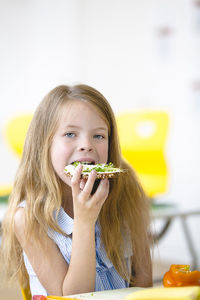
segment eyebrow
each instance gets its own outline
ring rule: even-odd
[[[82,128],[82,127],[74,125],[68,125],[64,127],[67,128],[73,128],[78,129]],[[109,129],[106,127],[97,127],[92,129],[93,130],[101,130],[106,131]]]

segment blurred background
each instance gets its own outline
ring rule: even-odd
[[[19,157],[14,153],[7,141],[5,134],[5,126],[16,115],[33,113],[40,101],[48,91],[60,84],[70,84],[83,83],[91,85],[103,93],[110,103],[116,115],[126,111],[151,110],[159,110],[166,111],[169,116],[169,131],[165,151],[169,175],[168,188],[160,197],[160,202],[175,203],[181,207],[191,207],[199,209],[200,193],[200,0],[31,0],[0,0],[0,37],[1,41],[0,60],[0,99],[1,103],[0,116],[0,186],[6,186],[12,184],[19,161]],[[177,217],[167,232],[154,249],[154,258],[160,262],[175,263],[191,263],[191,258],[180,222]],[[200,264],[200,216],[188,217],[190,235],[194,242],[198,265]]]

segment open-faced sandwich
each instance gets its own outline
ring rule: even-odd
[[[121,169],[114,166],[113,163],[103,164],[89,164],[81,162],[76,161],[69,165],[65,167],[64,171],[66,175],[72,177],[74,173],[76,167],[80,164],[84,165],[83,166],[81,177],[81,178],[86,179],[87,179],[91,171],[94,170],[98,173],[97,174],[96,178],[99,179],[110,178],[114,178],[120,175],[125,171]]]

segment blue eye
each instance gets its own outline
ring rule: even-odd
[[[75,134],[71,132],[69,132],[65,134],[65,136],[71,138],[75,136]]]
[[[98,139],[104,139],[104,136],[102,135],[97,135],[99,134],[93,136],[95,137],[93,138]]]

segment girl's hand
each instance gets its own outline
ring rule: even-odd
[[[72,193],[73,198],[74,214],[74,219],[76,222],[80,222],[84,224],[92,224],[94,225],[97,219],[101,209],[108,195],[109,191],[109,183],[108,179],[102,179],[95,193],[91,195],[92,190],[96,177],[96,172],[94,169],[90,174],[88,180],[84,183],[81,179],[82,165],[80,164],[76,169],[71,181]]]

